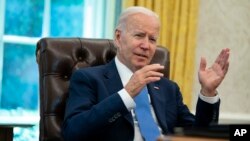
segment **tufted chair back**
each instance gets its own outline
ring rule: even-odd
[[[109,61],[113,59],[116,54],[116,49],[112,40],[106,39],[97,39],[75,38],[43,38],[37,42],[36,56],[39,69],[40,105],[40,130],[39,141],[63,141],[61,134],[61,125],[63,121],[64,115],[65,105],[68,94],[69,81],[72,73],[77,69],[99,65],[108,63]],[[164,73],[165,77],[169,77],[169,53],[167,49],[162,47],[158,46],[154,57],[151,63],[159,63],[165,66],[165,70]]]

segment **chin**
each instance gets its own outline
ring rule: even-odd
[[[136,60],[135,62],[135,59],[132,63],[134,67],[135,69],[136,67],[136,70],[140,69],[149,64],[148,60]]]
[[[149,64],[147,63],[137,63],[137,64],[133,66],[135,66],[137,70],[142,68],[147,65]]]

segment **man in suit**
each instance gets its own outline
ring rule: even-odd
[[[155,52],[157,40],[159,36],[160,24],[158,17],[155,13],[148,9],[141,7],[130,7],[124,11],[121,15],[116,28],[115,33],[114,41],[117,48],[117,55],[112,61],[105,65],[78,70],[74,72],[71,78],[69,91],[70,93],[67,102],[64,121],[62,131],[65,141],[91,141],[95,140],[106,141],[138,141],[147,140],[143,133],[141,124],[139,122],[135,109],[138,105],[135,101],[136,97],[140,96],[142,89],[146,87],[148,90],[148,100],[150,103],[151,116],[153,119],[160,135],[165,135],[173,132],[174,127],[181,126],[206,126],[212,123],[218,123],[219,107],[220,101],[216,89],[221,83],[227,72],[229,64],[228,60],[229,56],[229,49],[223,49],[212,66],[206,69],[206,62],[205,57],[201,59],[199,71],[199,81],[201,85],[201,89],[197,103],[196,116],[191,113],[183,102],[181,93],[176,83],[163,77],[161,71],[165,68],[159,64],[149,64]]]

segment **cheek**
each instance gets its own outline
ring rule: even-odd
[[[150,61],[152,59],[155,53],[156,48],[152,48],[150,51]]]
[[[123,49],[124,55],[127,56],[131,56],[133,53],[135,48],[133,47],[134,45],[130,43],[126,43]]]
[[[152,50],[150,53],[151,53],[151,56],[154,56],[155,52],[155,48],[153,49]]]
[[[126,45],[122,47],[121,47],[119,51],[121,56],[123,56],[124,59],[128,61],[129,60],[132,58],[133,54],[133,50],[127,45]]]

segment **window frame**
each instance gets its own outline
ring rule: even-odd
[[[0,3],[0,25],[0,103],[2,99],[2,81],[3,72],[4,46],[5,43],[17,44],[26,45],[36,45],[36,44],[40,38],[43,37],[49,36],[50,32],[50,18],[51,0],[44,0],[44,9],[42,27],[42,32],[41,37],[34,37],[24,36],[14,35],[10,35],[4,34],[5,16],[5,14],[6,0],[1,0]],[[1,106],[0,108],[1,110]]]
[[[85,19],[87,18],[90,20],[85,20],[82,25],[82,37],[89,38],[108,38],[112,39],[114,31],[115,23],[121,11],[122,0],[110,0],[108,1],[104,0],[98,1],[100,0],[83,0],[83,15]],[[26,36],[12,35],[4,34],[5,19],[6,1],[7,0],[0,0],[0,102],[1,104],[2,96],[2,88],[3,74],[4,44],[7,43],[25,45],[32,45],[36,46],[36,44],[41,38],[50,36],[51,16],[51,0],[44,0],[44,9],[42,23],[42,32],[40,37],[32,37]],[[114,17],[112,18],[106,19],[107,13],[109,13],[109,17]],[[94,16],[89,16],[89,13],[94,13]],[[85,27],[93,27],[91,28],[83,28]],[[96,17],[94,18],[89,18],[91,17]]]

